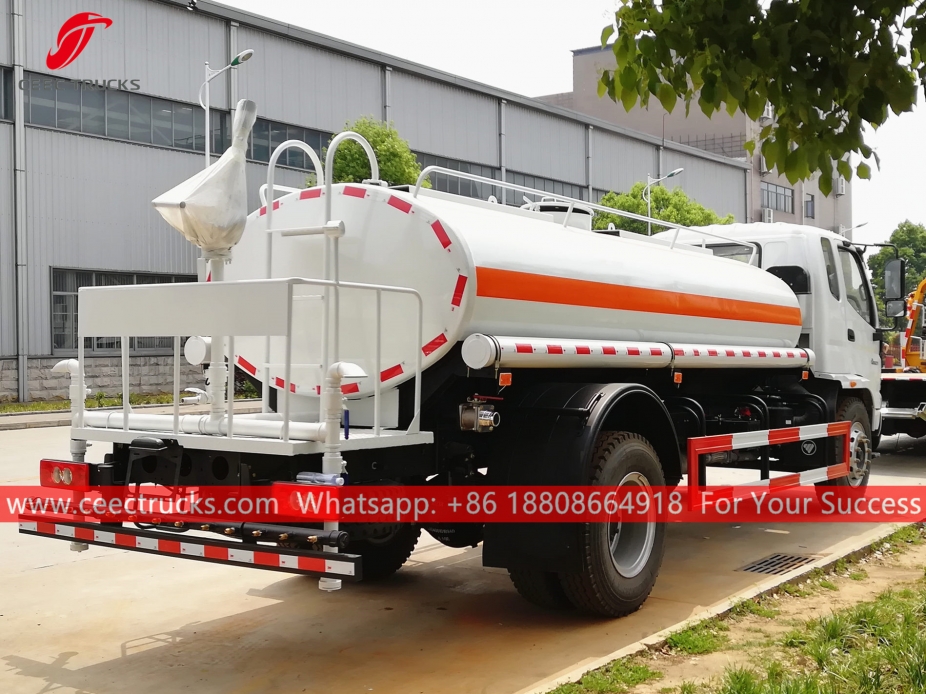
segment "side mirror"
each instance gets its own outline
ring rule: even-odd
[[[893,300],[902,299],[906,296],[905,283],[905,259],[901,258],[889,260],[885,265],[884,274],[885,301],[890,302]]]
[[[897,318],[904,317],[906,312],[906,302],[902,299],[894,299],[885,301],[885,313],[888,318]]]

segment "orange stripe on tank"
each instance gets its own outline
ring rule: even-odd
[[[800,308],[779,305],[637,287],[483,267],[476,267],[477,297],[493,298],[586,307],[701,317],[800,326],[802,322]]]

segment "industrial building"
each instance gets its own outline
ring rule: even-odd
[[[622,105],[598,96],[597,87],[602,70],[614,68],[616,64],[612,49],[597,46],[573,50],[573,91],[537,97],[542,101],[608,121],[614,124],[656,136],[662,141],[682,143],[733,159],[748,162],[746,222],[784,222],[825,228],[851,237],[852,223],[852,183],[841,177],[834,181],[833,191],[828,197],[821,194],[818,183],[819,173],[807,180],[793,184],[775,170],[767,167],[758,149],[751,156],[744,148],[746,141],[755,140],[763,127],[773,122],[774,115],[768,108],[758,122],[753,122],[740,111],[731,116],[722,110],[708,118],[694,102],[687,114],[681,101],[670,114],[663,108],[657,99],[652,98],[646,108],[638,107],[627,112]]]
[[[86,286],[196,280],[198,251],[159,217],[149,201],[203,167],[206,137],[217,156],[226,146],[231,107],[242,97],[257,102],[259,118],[252,133],[247,170],[251,210],[258,206],[257,186],[266,178],[266,162],[276,144],[296,136],[319,150],[351,120],[368,115],[392,122],[424,164],[436,164],[597,201],[608,190],[623,191],[649,175],[684,167],[685,175],[674,179],[693,198],[722,215],[732,213],[737,221],[752,219],[751,164],[481,84],[322,35],[203,0],[0,0],[0,400],[66,397],[66,376],[50,371],[57,360],[77,355],[77,289]],[[172,375],[170,339],[132,338],[133,390],[166,390]],[[88,380],[91,390],[119,390],[119,337],[87,340]],[[205,61],[220,69],[243,49],[254,49],[254,58],[211,82],[209,128],[198,102]],[[283,185],[304,186],[307,164],[301,152],[289,152],[275,179]],[[434,187],[484,198],[488,194],[481,186],[435,176]],[[200,376],[189,369],[189,385]]]

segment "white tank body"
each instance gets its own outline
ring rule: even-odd
[[[365,185],[333,185],[331,219],[344,221],[346,232],[339,242],[340,280],[414,288],[423,299],[423,337],[418,345],[414,298],[383,293],[380,376],[385,389],[413,377],[416,351],[420,348],[425,369],[471,334],[779,347],[795,346],[802,321],[796,296],[781,280],[757,268],[695,250],[671,249],[659,243],[604,235],[553,223],[552,216],[425,190],[416,198],[408,193]],[[322,304],[320,287],[301,287],[296,290],[291,392],[314,396],[320,383]],[[375,374],[375,293],[342,289],[338,354],[330,357],[359,364],[369,375]],[[273,234],[273,277],[323,278],[323,236],[283,236]],[[225,275],[230,280],[265,278],[266,210],[253,211]],[[271,217],[274,230],[312,227],[324,224],[324,191],[316,187],[279,198]],[[260,378],[265,342],[260,338],[236,339],[237,363]],[[283,340],[275,338],[271,350],[271,385],[283,387]],[[372,377],[345,389],[349,394],[366,395],[373,392]]]

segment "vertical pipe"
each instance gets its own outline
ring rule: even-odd
[[[592,139],[594,126],[588,124],[586,131],[586,178],[588,197],[589,202],[595,202],[593,199],[593,191],[592,174],[593,162]]]
[[[416,347],[415,351],[416,355],[416,370],[414,400],[414,412],[412,424],[410,431],[416,434],[420,429],[421,386],[422,351],[419,346],[422,344],[423,332],[423,304],[420,294],[415,294],[417,301],[417,318],[418,322]]]
[[[210,70],[208,60],[205,64],[204,75],[205,73],[204,98],[204,119],[206,131],[205,145],[204,149],[205,153],[205,168],[209,168],[211,161],[211,142],[212,132],[210,116]]]
[[[235,380],[234,376],[235,362],[235,357],[234,336],[228,336],[228,353],[227,360],[229,371],[229,377],[227,383],[227,434],[228,438],[233,438],[234,408],[234,398]]]
[[[77,413],[77,420],[76,425],[82,428],[84,424],[85,398],[84,373],[84,337],[79,332],[78,337],[78,383],[79,405]]]
[[[382,290],[376,289],[376,311],[375,332],[376,336],[375,351],[375,368],[373,376],[374,380],[374,435],[379,436],[381,432],[381,402],[380,398],[381,394],[381,306]]]
[[[392,86],[391,82],[392,72],[392,68],[388,66],[384,66],[383,71],[383,118],[384,122],[388,123],[391,121],[392,111]]]
[[[339,340],[340,318],[340,289],[338,285],[339,279],[339,239],[335,237],[332,244],[333,248],[333,279],[335,283],[334,288],[334,318],[333,333],[332,362],[337,362],[339,359]]]
[[[12,12],[13,34],[12,38],[14,87],[13,93],[14,107],[14,236],[16,329],[18,388],[18,398],[20,402],[29,402],[27,351],[28,319],[27,274],[27,246],[25,121],[24,106],[24,90],[16,88],[24,80],[25,38],[24,0],[12,0]]]
[[[227,87],[227,102],[230,112],[230,121],[234,122],[235,110],[238,100],[238,83],[237,66],[233,66],[228,72]],[[238,32],[239,22],[229,22],[228,39],[228,51],[226,64],[230,64],[233,59],[238,55]]]
[[[293,287],[292,283],[288,283],[286,316],[287,326],[286,333],[284,375],[283,392],[283,418],[282,437],[285,443],[289,441],[290,409],[291,358],[292,352],[292,325]]]
[[[173,365],[174,369],[173,380],[173,411],[174,425],[173,430],[175,435],[179,434],[180,395],[180,336],[174,336],[174,348]]]
[[[130,404],[129,399],[129,340],[128,336],[121,336],[122,370],[122,389],[123,411],[123,430],[127,431],[129,427]]]
[[[506,107],[507,101],[503,99],[499,101],[499,160],[501,181],[505,182],[507,174],[506,137]],[[507,189],[504,187],[500,187],[500,201],[503,206],[507,201]]]

